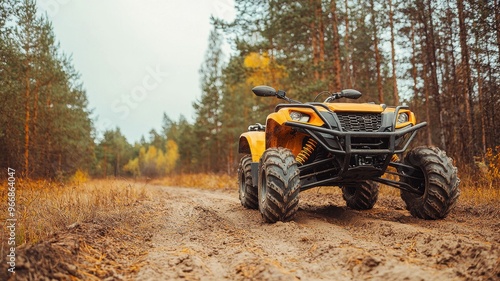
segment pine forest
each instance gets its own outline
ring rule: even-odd
[[[118,128],[106,131],[98,138],[87,100],[84,83],[72,65],[71,57],[61,53],[49,19],[38,15],[34,1],[2,1],[0,17],[0,150],[1,167],[17,166],[25,177],[63,179],[73,175],[78,171],[88,173],[94,177],[158,177],[180,173],[214,173],[235,174],[238,164],[238,137],[250,124],[266,122],[266,115],[273,111],[279,100],[257,98],[250,91],[256,85],[267,85],[286,91],[288,96],[300,101],[311,101],[322,91],[336,92],[353,87],[363,93],[362,102],[409,105],[416,114],[418,121],[426,121],[429,125],[419,133],[414,145],[435,145],[447,151],[462,172],[471,173],[480,169],[489,169],[489,174],[498,177],[500,138],[500,49],[500,1],[456,0],[431,1],[427,0],[400,1],[312,0],[291,1],[235,0],[236,18],[230,22],[214,17],[204,61],[199,71],[201,92],[192,105],[196,114],[192,122],[185,117],[173,118],[165,111],[162,130],[150,129],[139,142],[130,144]],[[230,45],[230,52],[225,51],[224,45]]]

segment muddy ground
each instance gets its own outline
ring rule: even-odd
[[[301,194],[300,209],[295,220],[287,223],[264,224],[258,211],[245,209],[240,205],[236,191],[213,191],[177,188],[162,188],[160,198],[163,213],[153,240],[153,247],[147,256],[147,263],[136,276],[138,280],[333,280],[500,280],[500,221],[496,212],[483,209],[480,213],[460,204],[447,219],[439,221],[425,221],[413,218],[404,208],[403,202],[397,197],[381,198],[372,211],[355,211],[347,208],[339,194],[326,194],[314,190]]]
[[[500,280],[500,206],[472,206],[460,202],[445,220],[427,221],[413,218],[404,208],[402,200],[397,197],[381,195],[373,210],[359,211],[348,209],[339,194],[325,193],[323,189],[308,191],[300,195],[300,208],[294,221],[286,223],[264,224],[258,211],[245,209],[240,204],[236,190],[213,190],[166,187],[151,187],[152,199],[133,208],[148,216],[131,212],[129,221],[117,221],[113,227],[104,227],[97,221],[70,227],[66,233],[58,234],[37,252],[33,252],[37,245],[29,247],[30,253],[23,249],[19,252],[21,260],[24,252],[24,266],[18,267],[17,280],[42,280],[43,276],[58,280],[91,279],[100,280],[392,280]],[[37,267],[32,264],[41,259],[54,268],[50,270],[42,264]],[[91,250],[84,252],[83,244],[101,254],[93,258]],[[63,254],[64,263],[50,258]],[[25,265],[36,253],[42,256]]]

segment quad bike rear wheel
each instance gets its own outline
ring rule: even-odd
[[[258,193],[259,203],[259,209],[265,222],[272,223],[279,221],[289,221],[294,217],[298,209],[300,187],[299,170],[297,162],[292,152],[289,149],[281,148],[270,148],[266,150],[261,158],[259,169]]]
[[[371,181],[363,181],[363,182],[342,186],[342,191],[343,197],[346,202],[347,206],[352,209],[359,210],[365,210],[372,209],[374,205],[377,201],[379,192],[379,184],[375,182]]]
[[[460,193],[458,185],[460,181],[457,175],[457,168],[453,166],[452,159],[448,157],[445,152],[436,147],[428,147],[422,146],[409,151],[404,160],[404,164],[412,166],[417,170],[417,175],[412,175],[415,177],[402,177],[402,181],[423,192],[421,195],[401,190],[401,197],[406,204],[406,207],[414,217],[430,220],[440,219],[445,218],[456,203]],[[403,173],[406,173],[403,168]]]
[[[251,164],[252,160],[250,155],[247,155],[240,159],[240,163],[238,169],[239,193],[239,198],[242,204],[245,208],[252,209],[258,209],[258,192],[257,187],[252,184],[251,168]]]

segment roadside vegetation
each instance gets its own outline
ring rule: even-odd
[[[8,231],[0,232],[1,253],[0,280],[39,280],[44,277],[60,280],[102,280],[108,278],[125,278],[136,273],[140,268],[151,238],[154,221],[153,213],[158,214],[155,205],[150,202],[151,195],[144,183],[121,180],[86,180],[80,176],[78,180],[64,183],[52,181],[19,180],[16,184],[16,239],[15,248],[16,260],[15,275],[10,275],[7,269],[6,257],[11,245],[7,245]],[[7,195],[3,188],[0,195],[2,209],[6,209]],[[2,212],[1,220],[6,221],[6,212]]]
[[[16,185],[16,209],[17,229],[16,245],[27,243],[36,243],[46,239],[58,231],[66,229],[71,226],[75,226],[81,223],[103,220],[107,220],[118,215],[124,216],[130,208],[142,201],[147,200],[151,196],[148,192],[144,183],[134,183],[134,181],[116,180],[94,180],[82,182],[69,182],[65,183],[43,180],[36,181],[20,179]],[[7,209],[7,193],[3,188],[0,197],[4,211]],[[2,216],[8,215],[3,211]],[[1,233],[6,236],[6,231]],[[0,218],[5,221],[6,217]],[[5,237],[1,237],[4,242]],[[2,186],[6,185],[3,181]]]
[[[173,173],[167,176],[151,178],[147,177],[125,178],[92,179],[84,172],[77,170],[74,175],[66,181],[18,179],[16,183],[16,211],[18,223],[16,238],[16,244],[20,245],[28,243],[32,244],[43,241],[59,231],[65,230],[71,226],[96,221],[116,220],[118,216],[124,216],[131,208],[144,201],[148,201],[151,197],[151,188],[156,185],[210,189],[218,189],[237,190],[238,182],[236,174],[218,173]],[[488,165],[479,165],[479,173],[472,170],[459,171],[459,176],[461,180],[459,203],[471,206],[497,206],[500,202],[500,153],[495,154],[489,149],[486,158]],[[399,190],[381,184],[380,196],[399,197]],[[338,193],[341,197],[340,188],[321,187],[307,192],[328,193]],[[7,189],[2,189],[0,195],[3,208],[7,210]],[[2,232],[2,243],[6,242],[6,232]],[[6,219],[7,214],[3,213],[2,221]],[[3,181],[1,186],[7,186],[7,182]]]
[[[114,179],[88,180],[80,176],[67,183],[62,183],[47,181],[19,180],[17,187],[17,208],[18,230],[16,240],[18,245],[26,243],[35,243],[45,240],[55,233],[66,229],[71,226],[96,221],[116,220],[117,216],[124,218],[131,208],[143,202],[151,199],[151,190],[155,185],[209,189],[216,189],[237,190],[238,184],[236,175],[220,174],[178,174],[150,180]],[[478,180],[476,175],[460,173],[461,180],[459,204],[463,204],[471,206],[497,206],[500,202],[500,188],[487,179],[486,175]],[[382,185],[380,191],[380,197],[399,197],[399,190]],[[333,187],[320,187],[306,192],[341,194],[340,189]],[[7,191],[1,190],[0,199],[6,210]],[[6,237],[2,237],[2,241],[5,242]]]

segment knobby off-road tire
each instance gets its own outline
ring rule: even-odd
[[[252,160],[250,155],[245,155],[240,161],[238,169],[239,196],[241,203],[245,208],[252,209],[258,209],[258,191],[257,187],[252,184],[251,168],[251,164]]]
[[[404,159],[404,163],[415,167],[421,170],[424,176],[424,180],[413,179],[402,177],[402,181],[407,183],[415,188],[423,190],[424,194],[420,195],[401,190],[401,197],[406,204],[406,208],[410,212],[412,216],[423,219],[432,220],[445,218],[456,203],[460,193],[459,186],[460,181],[457,175],[457,168],[453,166],[452,159],[446,156],[445,152],[436,147],[428,147],[422,146],[414,149],[409,152]]]
[[[379,192],[379,184],[375,182],[369,181],[364,181],[364,182],[342,186],[343,197],[346,202],[347,206],[352,209],[359,210],[367,210],[372,208],[377,201]]]
[[[289,149],[281,148],[270,148],[266,150],[261,158],[259,169],[260,174],[258,184],[259,209],[265,222],[272,223],[279,221],[289,221],[294,217],[298,209],[300,187],[299,170],[298,165],[292,152]]]

